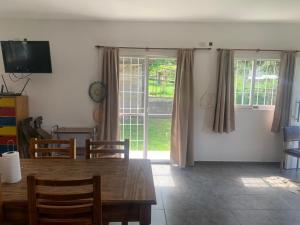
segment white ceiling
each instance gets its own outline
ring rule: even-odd
[[[143,21],[229,21],[274,22],[300,22],[300,0],[0,0],[0,18],[25,18],[48,19],[110,20]]]

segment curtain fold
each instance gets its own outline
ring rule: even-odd
[[[175,92],[174,97],[172,117],[171,136],[171,162],[177,164],[181,167],[185,167],[188,165],[194,165],[194,159],[192,146],[193,122],[193,71],[194,57],[192,49],[179,49],[177,53],[177,67],[176,71]]]
[[[289,125],[290,113],[290,109],[292,90],[294,76],[295,64],[296,52],[290,52],[282,52],[280,62],[279,80],[278,84],[276,101],[273,121],[271,131],[274,132],[279,132],[282,127]]]
[[[119,136],[118,132],[119,130],[119,48],[110,48],[106,47],[108,48],[103,48],[102,57],[102,81],[106,86],[107,91],[107,95],[105,99],[101,105],[100,103],[100,107],[101,117],[99,126],[100,128],[98,134],[98,138],[101,140],[118,140]]]
[[[235,130],[235,123],[234,100],[234,53],[232,50],[222,49],[218,51],[217,74],[218,79],[217,86],[217,92],[215,110],[214,116],[213,131],[216,132],[221,133],[225,132],[229,133]]]

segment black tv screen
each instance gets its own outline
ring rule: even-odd
[[[50,50],[49,41],[1,41],[1,45],[4,65],[6,73],[52,73]]]

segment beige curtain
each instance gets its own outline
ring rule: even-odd
[[[290,109],[292,90],[294,75],[295,65],[295,61],[296,53],[294,52],[283,52],[281,55],[280,67],[279,76],[279,81],[277,91],[276,103],[275,108],[273,121],[271,131],[274,132],[279,132],[281,128],[282,127],[287,126],[289,125]]]
[[[180,49],[177,53],[177,66],[176,75],[175,90],[173,108],[172,116],[171,139],[171,162],[177,164],[181,167],[185,167],[194,163],[193,158],[192,140],[193,126],[192,128],[193,120],[192,116],[193,110],[193,68],[194,58],[192,49]]]
[[[107,96],[103,102],[100,106],[100,111],[102,111],[102,118],[100,119],[99,140],[118,140],[119,134],[118,136],[119,124],[119,105],[118,107],[119,99],[119,48],[103,48],[102,59],[102,82],[106,85],[107,91]]]
[[[235,130],[235,124],[234,101],[234,54],[232,50],[221,49],[218,53],[217,72],[218,79],[216,103],[214,117],[213,131],[220,133],[227,132],[227,133],[231,132]]]

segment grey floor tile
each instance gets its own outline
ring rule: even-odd
[[[152,219],[151,217],[152,222],[151,225],[166,225],[165,214],[164,210],[152,210]],[[129,225],[139,225],[139,223],[137,222],[130,222]],[[121,225],[121,223],[113,222],[115,223],[110,223],[110,225]]]
[[[171,191],[167,192],[164,192],[162,196],[164,208],[166,209],[181,210],[202,209],[207,209],[224,208],[226,207],[225,203],[221,199],[217,197],[211,192],[191,192],[185,191],[187,192],[175,191]]]
[[[280,225],[299,225],[300,223],[300,210],[275,210],[277,211],[272,211],[271,218],[273,220],[273,224]]]
[[[300,193],[288,191],[280,191],[282,192],[278,192],[278,194],[281,198],[281,200],[282,198],[284,202],[285,201],[290,208],[290,209],[294,210],[296,209],[300,209]]]
[[[155,225],[164,225],[168,224],[166,222],[165,214],[164,210],[153,210],[152,213],[152,223],[150,224]]]
[[[286,209],[290,209],[290,208],[286,202],[282,200],[279,196],[273,195],[256,195],[252,194],[254,195],[241,195],[223,196],[222,198],[224,202],[230,209],[237,210],[268,210]]]
[[[158,188],[155,189],[156,194],[156,198],[157,204],[152,206],[152,210],[160,210],[164,209],[163,203],[161,190]]]
[[[268,210],[234,210],[233,212],[237,219],[241,225],[275,225],[274,222],[274,220],[272,220],[272,212]]]
[[[229,210],[223,209],[207,210],[209,209],[202,209],[200,210],[188,210],[184,211],[172,210],[166,210],[167,224],[170,225],[238,225],[240,224],[237,220],[233,213]]]

